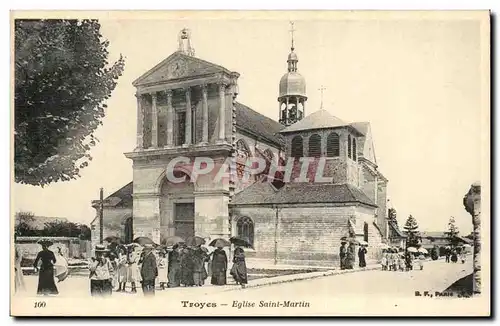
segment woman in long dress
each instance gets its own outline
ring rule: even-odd
[[[172,249],[172,250],[168,255],[168,282],[167,287],[171,288],[180,286],[181,273],[180,256],[180,249],[178,244],[175,244]]]
[[[226,278],[228,259],[226,254],[222,247],[217,247],[212,253],[212,259],[210,264],[211,268],[211,285],[226,285],[227,281]]]
[[[363,245],[361,245],[358,251],[359,265],[360,268],[362,268],[366,267],[366,261],[365,256],[367,252],[367,250],[365,246]]]
[[[184,248],[181,252],[181,284],[187,287],[190,286],[194,286],[193,271],[194,266],[193,259],[193,253],[191,248]]]
[[[245,260],[244,250],[240,247],[237,247],[234,252],[233,263],[230,273],[233,277],[236,283],[236,284],[240,284],[244,288],[246,283],[248,283],[247,278],[247,270]]]
[[[164,251],[159,252],[158,267],[158,282],[160,286],[161,289],[164,290],[166,285],[168,281],[168,260]]]
[[[35,260],[33,265],[35,269],[35,272],[39,270],[39,277],[37,293],[39,295],[47,295],[52,294],[56,295],[59,293],[55,283],[54,276],[54,265],[56,262],[56,258],[53,252],[47,248],[52,244],[47,241],[41,241],[42,251],[39,252]],[[38,269],[39,262],[41,262],[40,268]]]
[[[23,274],[21,264],[23,257],[23,255],[19,247],[16,244],[15,249],[15,291],[17,292],[24,291],[25,289],[24,275]]]
[[[191,255],[193,267],[193,282],[195,286],[200,286],[204,285],[204,283],[207,277],[207,272],[205,268],[205,263],[208,259],[208,256],[205,250],[202,249],[199,245],[192,250],[192,255]]]

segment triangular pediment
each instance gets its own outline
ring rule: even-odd
[[[157,65],[145,73],[133,82],[134,86],[146,85],[165,82],[173,80],[181,79],[206,75],[214,73],[218,73],[225,72],[230,73],[230,71],[223,67],[198,58],[187,55],[181,52],[175,52]]]

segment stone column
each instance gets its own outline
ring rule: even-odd
[[[305,101],[306,103],[305,99],[302,99],[303,118],[305,118],[306,114],[305,107]]]
[[[225,93],[226,83],[221,82],[221,83],[217,84],[219,85],[219,102],[220,100],[219,107],[219,131],[218,138],[219,142],[224,142],[225,140]]]
[[[203,120],[203,124],[202,129],[203,127],[202,136],[202,143],[207,144],[208,142],[208,108],[207,89],[207,85],[203,83],[202,88],[202,102]]]
[[[135,94],[135,95],[137,99],[137,149],[143,149],[144,147],[144,114],[142,106],[142,95],[138,93]]]
[[[290,115],[289,112],[290,114],[289,109],[289,99],[290,98],[286,97],[286,116],[285,125],[288,125]]]
[[[191,137],[192,135],[192,115],[191,100],[191,96],[190,87],[186,87],[185,89],[186,103],[186,109],[185,130],[185,141],[184,145],[190,145],[192,141]]]
[[[158,145],[158,121],[157,100],[157,96],[156,92],[151,94],[152,100],[152,125],[151,129],[152,135],[152,147],[157,149]]]
[[[167,122],[166,126],[167,132],[167,147],[172,147],[173,145],[173,131],[174,111],[172,105],[172,90],[166,90],[167,102]]]

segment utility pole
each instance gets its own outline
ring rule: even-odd
[[[278,231],[279,213],[281,209],[276,206],[275,205],[276,211],[275,227],[274,238],[274,265],[277,265],[278,255],[278,242],[277,237]]]
[[[104,204],[103,193],[103,189],[101,186],[100,191],[99,212],[99,218],[100,234],[99,243],[102,244],[103,244],[103,234],[104,229],[103,226],[103,212]]]

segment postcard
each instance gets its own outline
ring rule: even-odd
[[[490,12],[482,11],[12,11],[11,16],[12,127],[11,246],[11,316],[23,316],[482,316],[490,316]]]

